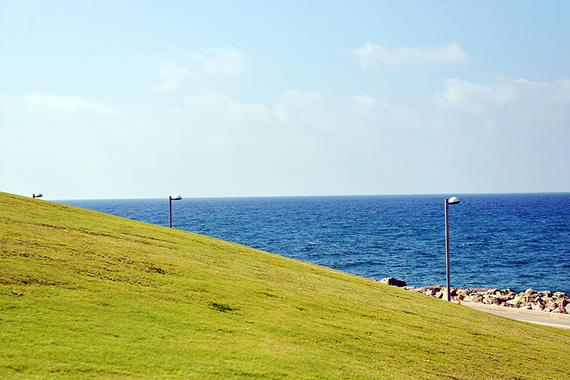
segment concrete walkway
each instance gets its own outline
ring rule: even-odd
[[[570,330],[570,314],[565,314],[551,313],[539,311],[504,307],[500,306],[466,302],[462,302],[459,304],[472,308],[493,314],[517,320],[544,325]]]

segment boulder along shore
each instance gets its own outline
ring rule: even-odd
[[[450,291],[451,300],[459,302],[468,302],[491,305],[561,314],[570,314],[570,298],[563,292],[539,291],[528,289],[524,292],[517,292],[511,289],[483,288],[466,288],[452,287]],[[384,278],[380,282],[441,299],[447,299],[447,288],[443,286],[409,287],[404,281],[391,278]]]

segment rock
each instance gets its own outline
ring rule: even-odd
[[[406,282],[402,280],[400,280],[391,277],[385,278],[384,278],[379,282],[393,286],[399,287],[403,287],[407,286]]]
[[[497,297],[495,300],[495,304],[498,305],[502,306],[506,306],[506,304],[505,304],[507,300],[508,299],[503,296],[501,297]]]
[[[429,288],[423,293],[430,296],[436,296],[441,289],[439,288]]]
[[[538,293],[540,295],[538,296],[545,297],[552,297],[553,293],[550,291],[542,291]]]
[[[552,301],[548,301],[544,307],[544,310],[550,312],[551,312],[557,309],[558,307],[558,305]]]
[[[530,288],[526,290],[525,293],[527,295],[533,295],[537,293],[536,291]]]
[[[526,302],[527,298],[528,297],[524,294],[526,293],[520,293],[516,295],[515,295],[513,299],[513,303],[521,303]]]
[[[478,303],[482,303],[484,299],[484,298],[482,295],[478,294],[474,294],[467,298],[466,301]]]
[[[508,300],[505,302],[505,306],[507,306],[517,308],[520,306],[520,303],[514,299],[510,299],[512,300]]]

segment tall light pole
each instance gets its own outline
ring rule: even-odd
[[[172,200],[180,200],[183,198],[179,195],[175,196],[176,197],[169,196],[169,225],[171,229],[172,227]]]
[[[452,197],[448,199],[445,199],[445,227],[446,249],[446,268],[447,290],[447,300],[451,302],[450,293],[450,260],[449,237],[449,232],[448,209],[448,204],[459,204],[460,202],[457,197]]]
[[[43,197],[43,194],[41,193],[37,193],[39,194],[33,194],[33,198],[36,199],[34,198],[39,198]]]

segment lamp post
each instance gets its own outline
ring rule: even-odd
[[[460,200],[456,197],[452,197],[445,200],[445,227],[446,249],[446,269],[447,291],[447,300],[451,302],[450,293],[450,260],[449,237],[449,232],[448,209],[448,204],[459,204]]]
[[[179,195],[175,196],[176,197],[169,196],[169,225],[171,229],[172,227],[172,200],[180,200],[183,198]]]
[[[39,198],[43,197],[43,194],[41,193],[37,193],[39,194],[33,194],[33,198],[36,199],[34,198]]]

